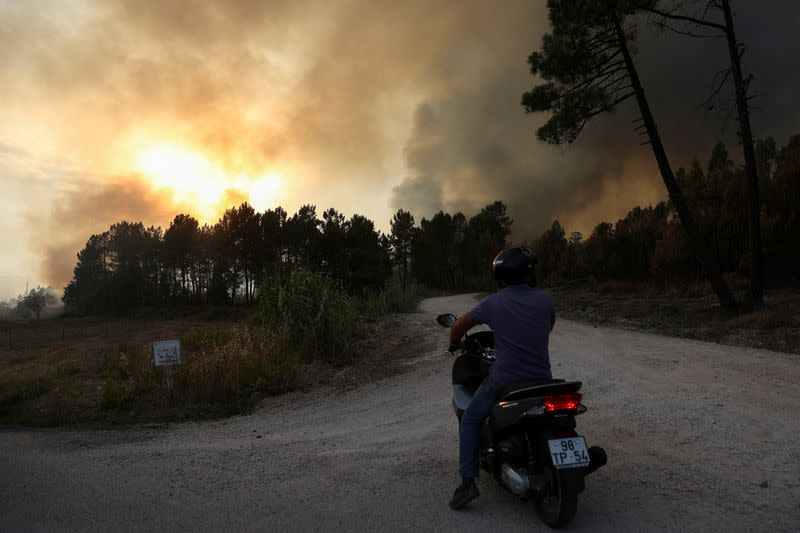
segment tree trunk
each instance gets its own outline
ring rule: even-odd
[[[738,313],[738,304],[732,292],[725,281],[718,263],[714,261],[709,252],[709,247],[702,237],[699,230],[677,183],[659,134],[633,60],[627,45],[627,40],[618,17],[615,21],[615,27],[619,44],[648,135],[652,150],[656,159],[661,175],[668,192],[670,200],[675,207],[691,248],[697,259],[703,267],[710,283],[723,308],[730,313]]]
[[[402,275],[402,288],[404,292],[407,286],[408,278],[408,259],[407,254],[405,251],[405,243],[404,246],[403,258]]]
[[[760,223],[760,216],[761,208],[757,167],[747,99],[747,90],[743,77],[741,67],[741,57],[735,34],[733,19],[729,0],[722,0],[721,3],[725,18],[726,32],[734,83],[742,146],[745,161],[746,175],[748,185],[750,250],[751,259],[750,270],[750,288],[752,303],[755,308],[763,307],[763,282],[764,278]]]
[[[180,269],[181,273],[181,299],[185,298],[186,288],[186,272],[185,263],[183,262],[182,261]]]
[[[398,269],[398,274],[401,287],[401,290],[405,291],[406,287],[406,278],[407,274],[406,263],[407,262],[405,250],[404,243],[401,239],[398,239],[398,243],[395,249],[396,258]]]

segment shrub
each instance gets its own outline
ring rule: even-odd
[[[263,361],[264,365],[259,368],[260,373],[244,374],[245,382],[255,390],[263,392],[273,393],[287,390],[293,387],[299,378],[300,370],[300,354],[297,350],[285,345],[274,345],[268,357]],[[251,381],[250,377],[254,375],[255,379]]]
[[[49,391],[49,385],[45,382],[41,380],[24,380],[22,381],[0,384],[0,414],[5,414],[12,407],[24,401],[36,398],[45,394]]]
[[[402,289],[398,280],[394,279],[382,291],[365,293],[357,301],[357,307],[359,312],[368,318],[375,319],[393,313],[408,313],[416,311],[419,302],[421,289],[415,282],[411,281],[407,284],[406,290]]]
[[[282,339],[297,350],[304,358],[325,357],[340,357],[347,353],[352,341],[356,316],[353,303],[340,283],[327,276],[315,273],[305,269],[297,269],[285,275],[268,279],[262,286],[260,292],[260,314],[264,330],[278,339]]]
[[[244,394],[242,381],[243,368],[259,366],[258,359],[264,356],[257,348],[246,330],[238,330],[227,335],[229,340],[219,345],[213,345],[208,342],[205,343],[205,350],[185,353],[181,365],[177,367],[175,377],[177,391],[178,395],[196,402],[232,403],[238,400]]]
[[[103,391],[102,402],[102,408],[110,410],[120,410],[129,406],[132,402],[134,398],[133,392],[126,381],[118,379],[108,379],[105,384]]]
[[[233,407],[246,400],[248,396],[257,391],[272,393],[289,389],[294,385],[299,373],[300,359],[297,351],[286,344],[285,340],[243,327],[209,335],[199,334],[196,342],[190,342],[185,345],[181,364],[174,369],[174,390],[172,398],[179,403],[208,405],[212,404]],[[151,353],[145,353],[137,359],[145,362],[132,372],[136,391],[146,391],[154,387],[164,390],[163,370],[153,366]]]

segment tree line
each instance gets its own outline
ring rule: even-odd
[[[391,233],[387,235],[376,230],[373,221],[357,213],[348,219],[334,208],[326,209],[319,218],[315,205],[304,205],[291,216],[280,207],[257,213],[247,202],[226,210],[217,223],[200,225],[197,219],[187,214],[177,214],[166,230],[138,222],[121,221],[111,225],[108,231],[91,236],[79,254],[73,277],[64,290],[63,302],[72,310],[86,314],[131,314],[144,307],[210,303],[218,305],[249,304],[257,298],[261,284],[300,268],[331,277],[352,295],[381,290],[392,274],[394,264],[401,284],[405,289],[411,274],[421,283],[444,288],[475,287],[487,281],[487,263],[506,243],[512,223],[502,202],[494,202],[469,219],[459,212],[453,216],[441,212],[429,219],[423,218],[418,227],[409,211],[398,210],[391,222]]]
[[[200,225],[197,219],[187,214],[178,214],[166,230],[136,222],[123,221],[113,224],[108,231],[91,236],[78,256],[73,278],[64,290],[64,303],[81,313],[100,314],[123,314],[133,312],[144,306],[164,306],[195,303],[228,304],[253,302],[257,296],[259,283],[266,277],[280,274],[291,268],[303,267],[331,275],[353,291],[366,290],[382,286],[390,271],[388,239],[375,230],[373,222],[359,214],[348,219],[335,209],[327,209],[320,220],[314,205],[304,205],[291,217],[280,207],[259,213],[246,202],[225,211],[217,223]]]
[[[674,206],[669,202],[662,202],[655,206],[636,207],[616,223],[600,222],[587,238],[576,232],[568,234],[557,220],[535,241],[541,278],[550,283],[593,277],[599,280],[654,281],[668,285],[678,285],[705,278],[704,266],[692,252]],[[714,147],[706,165],[696,161],[687,169],[678,169],[676,178],[696,219],[699,233],[710,247],[708,252],[724,273],[736,273],[743,277],[749,276],[751,259],[748,237],[748,197],[745,170],[734,165],[725,146],[720,142]],[[756,142],[756,151],[762,197],[761,212],[766,280],[767,286],[778,287],[800,282],[800,143],[800,135],[795,135],[779,150],[773,138]]]
[[[490,262],[508,243],[507,239],[511,233],[513,221],[507,214],[507,207],[502,201],[495,201],[468,219],[461,211],[452,214],[440,211],[430,218],[422,218],[418,226],[414,225],[413,215],[400,209],[392,219],[392,244],[393,258],[399,266],[404,286],[410,269],[417,281],[428,287],[447,290],[482,289],[492,287]]]
[[[394,271],[403,289],[412,279],[430,288],[446,290],[479,290],[494,287],[490,266],[492,258],[507,245],[514,226],[504,203],[496,200],[469,218],[459,211],[453,214],[442,211],[416,222],[411,212],[400,209],[391,218],[389,235],[377,231],[372,221],[357,213],[348,219],[332,207],[318,216],[314,205],[305,205],[290,217],[281,207],[258,213],[247,202],[226,211],[215,225],[202,225],[190,215],[178,214],[166,230],[123,221],[112,225],[107,232],[91,236],[79,254],[73,277],[64,291],[64,303],[78,312],[93,314],[121,314],[134,312],[142,307],[210,303],[219,305],[249,303],[256,299],[261,283],[300,267],[332,277],[352,294],[381,290]],[[538,276],[545,284],[592,277],[598,280],[646,281],[675,286],[705,278],[704,264],[694,255],[673,203],[668,201],[650,207],[637,206],[616,223],[600,222],[587,237],[577,232],[568,233],[557,220],[537,238],[528,241],[539,256]],[[748,240],[746,172],[734,164],[726,147],[718,142],[705,165],[696,160],[688,169],[680,168],[675,174],[703,239],[710,244],[709,252],[724,273],[748,274],[751,259]],[[763,202],[761,212],[768,284],[775,286],[800,283],[800,135],[793,136],[781,149],[771,137],[757,142],[757,158]]]
[[[522,95],[522,107],[529,113],[542,112],[551,113],[549,120],[536,131],[540,141],[555,144],[572,143],[579,138],[588,122],[599,115],[611,112],[627,100],[635,100],[640,116],[636,129],[650,147],[667,191],[672,209],[683,228],[687,243],[723,307],[730,313],[738,312],[740,304],[723,276],[723,267],[715,256],[713,244],[706,238],[672,167],[635,61],[637,29],[642,21],[660,30],[693,37],[701,37],[700,44],[721,40],[727,47],[728,67],[713,78],[711,93],[704,105],[710,110],[723,100],[720,96],[726,87],[731,87],[734,105],[726,105],[729,116],[735,116],[745,164],[746,207],[748,228],[750,301],[756,309],[763,305],[764,268],[761,223],[761,192],[754,138],[750,121],[750,83],[753,77],[744,75],[742,64],[745,46],[736,36],[732,0],[704,0],[697,2],[670,0],[549,0],[547,6],[552,30],[542,38],[542,47],[529,56],[530,72],[545,81]]]

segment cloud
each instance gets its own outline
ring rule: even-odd
[[[287,210],[309,202],[367,215],[385,229],[392,210],[401,207],[427,217],[440,208],[470,214],[497,198],[508,203],[519,240],[534,236],[557,217],[570,228],[588,232],[600,219],[620,217],[633,203],[657,201],[665,195],[651,154],[632,130],[637,111],[630,101],[615,114],[595,119],[581,142],[567,149],[541,145],[533,134],[545,117],[524,115],[519,104],[521,94],[535,84],[525,60],[547,30],[546,3],[514,0],[494,4],[478,0],[455,2],[356,0],[291,2],[274,0],[185,1],[81,0],[0,3],[0,98],[11,104],[0,109],[0,159],[30,156],[40,161],[35,172],[4,173],[1,178],[32,198],[49,183],[54,189],[29,209],[37,214],[33,232],[13,246],[43,250],[46,280],[63,282],[87,236],[122,218],[165,223],[180,209],[133,177],[113,178],[130,173],[137,153],[149,143],[169,140],[206,153],[234,172],[257,173],[279,169],[287,182]],[[734,131],[720,132],[720,117],[699,111],[714,72],[725,66],[725,42],[652,35],[644,30],[637,63],[674,167],[688,165],[694,157],[704,158],[718,136],[735,146]],[[798,74],[790,68],[800,41],[796,26],[799,4],[782,0],[767,10],[756,3],[737,5],[739,38],[749,45],[744,69],[755,74],[754,88],[762,94],[754,120],[757,136],[775,135],[781,143],[798,125]],[[13,200],[0,198],[0,212],[10,210]]]
[[[393,190],[392,206],[413,210],[420,215],[429,216],[438,209],[459,210],[470,215],[494,200],[505,201],[515,222],[515,240],[528,239],[556,218],[568,216],[574,212],[608,213],[610,209],[625,209],[633,204],[619,205],[621,201],[641,201],[643,197],[630,194],[607,194],[601,205],[597,203],[606,181],[624,186],[623,174],[629,177],[632,169],[642,170],[641,161],[647,158],[645,150],[634,150],[627,114],[592,124],[582,145],[570,149],[542,145],[535,140],[534,131],[544,118],[524,115],[519,104],[520,96],[530,82],[527,71],[510,63],[496,62],[482,69],[483,76],[463,86],[455,83],[443,96],[422,101],[415,111],[413,128],[404,148],[405,162],[412,175]],[[626,122],[624,136],[615,128]],[[649,200],[659,197],[651,193],[643,198]]]
[[[442,202],[442,194],[440,184],[433,180],[427,177],[418,177],[416,178],[407,178],[392,189],[392,196],[391,207],[397,209],[402,209],[409,210],[416,216],[420,218],[431,214],[443,209]]]
[[[91,234],[100,233],[107,230],[112,223],[124,220],[135,222],[143,221],[147,225],[166,225],[176,214],[175,206],[167,198],[150,188],[135,176],[118,177],[94,190],[83,189],[63,192],[54,203],[54,207],[48,216],[33,218],[32,222],[36,228],[36,237],[33,244],[40,254],[42,276],[47,283],[62,287],[71,279],[73,268],[77,262],[76,254],[85,244]]]
[[[639,114],[633,99],[613,113],[593,119],[579,143],[564,148],[546,147],[535,141],[533,133],[546,117],[522,115],[518,102],[523,91],[537,83],[519,66],[528,53],[538,47],[540,35],[505,20],[496,27],[507,36],[509,50],[486,62],[477,61],[476,75],[464,77],[469,68],[455,58],[456,69],[443,69],[436,75],[443,90],[417,105],[413,129],[405,145],[405,161],[413,176],[394,189],[393,206],[416,201],[428,191],[441,190],[441,199],[431,204],[472,213],[495,198],[506,202],[515,221],[515,240],[534,237],[556,217],[570,228],[588,233],[599,221],[620,218],[634,205],[656,203],[667,196],[649,146],[640,146],[641,139],[634,130]],[[693,39],[655,32],[643,25],[636,62],[674,168],[689,165],[694,158],[706,159],[715,140],[722,138],[739,159],[734,122],[725,129],[721,114],[702,110],[714,73],[728,64],[725,40]],[[796,131],[798,111],[794,95],[800,87],[800,76],[785,69],[786,55],[800,46],[800,37],[785,20],[775,21],[768,11],[756,5],[738,5],[739,38],[749,45],[744,67],[765,81],[753,85],[765,106],[754,110],[757,136],[775,135],[780,142]],[[534,8],[520,19],[530,26],[530,21],[543,19],[543,9]],[[800,13],[799,4],[781,1],[781,10]],[[536,37],[526,49],[526,36]],[[763,28],[769,24],[773,30],[765,35]]]

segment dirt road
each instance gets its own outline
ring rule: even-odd
[[[467,511],[451,512],[446,504],[457,482],[456,423],[450,407],[449,358],[441,354],[446,332],[434,324],[432,316],[443,311],[462,312],[475,303],[469,295],[427,300],[421,305],[430,325],[418,333],[429,350],[397,359],[408,371],[347,391],[321,390],[269,399],[254,414],[218,421],[99,431],[33,430],[0,430],[0,530],[125,530],[494,531],[545,531],[532,507],[500,489],[486,474],[478,481],[483,497]],[[583,381],[588,412],[579,419],[579,428],[591,443],[605,446],[610,464],[588,478],[572,531],[796,531],[800,520],[800,366],[798,356],[717,345],[559,321],[551,341],[554,375]]]

